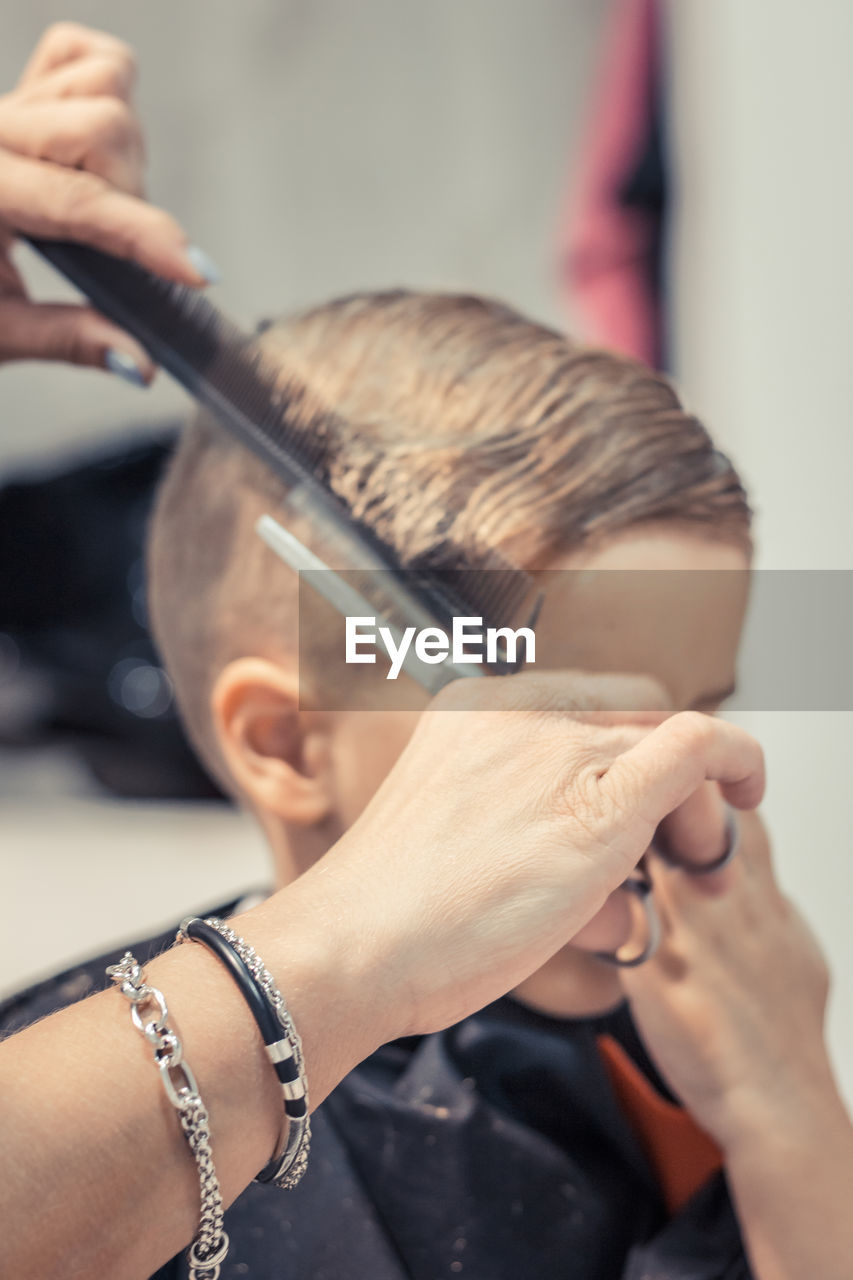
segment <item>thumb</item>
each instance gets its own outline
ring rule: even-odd
[[[155,374],[155,365],[139,343],[89,307],[61,304],[36,304],[22,296],[0,298],[0,362],[21,359],[55,360],[78,365],[105,368],[140,386],[148,385]]]
[[[639,813],[655,827],[671,812],[685,801],[708,779],[718,782],[723,796],[736,808],[750,809],[758,806],[764,792],[765,778],[763,752],[757,741],[738,726],[695,712],[682,712],[670,717],[615,759],[600,779],[600,785],[616,805]]]

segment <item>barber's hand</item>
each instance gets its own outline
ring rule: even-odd
[[[764,788],[760,746],[741,729],[696,713],[631,713],[623,708],[659,706],[657,690],[645,680],[560,673],[458,682],[444,690],[423,715],[408,746],[360,818],[327,856],[281,893],[283,915],[319,932],[318,945],[335,951],[331,966],[338,989],[355,972],[352,1008],[368,1033],[388,1038],[447,1026],[517,986],[578,932],[643,855],[659,822],[710,778],[718,780],[729,801],[738,807],[757,805]],[[275,915],[277,894],[259,912]],[[362,1057],[376,1044],[361,1045]]]
[[[648,860],[664,937],[656,955],[639,969],[622,971],[622,980],[636,1023],[657,1066],[694,1118],[727,1150],[745,1134],[773,1130],[778,1135],[791,1123],[802,1127],[803,1111],[834,1089],[822,1031],[829,978],[821,952],[805,921],[775,883],[766,833],[757,814],[740,815],[741,841],[737,858],[710,882],[669,867],[653,856]],[[684,810],[721,807],[716,787],[706,786]],[[681,838],[689,846],[690,822],[683,824]],[[685,847],[671,837],[672,848]]]
[[[144,145],[140,126],[130,103],[136,67],[130,49],[114,37],[67,22],[49,27],[35,50],[15,90],[0,98],[0,361],[27,358],[57,359],[90,366],[118,366],[132,380],[149,381],[155,371],[149,357],[134,339],[86,306],[33,304],[9,253],[16,234],[75,240],[135,261],[168,278],[191,285],[205,284],[204,259],[188,253],[187,236],[170,215],[143,202]]]

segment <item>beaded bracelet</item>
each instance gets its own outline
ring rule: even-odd
[[[224,922],[215,917],[188,917],[181,924],[177,934],[177,941],[195,941],[205,946],[222,961],[237,984],[260,1030],[268,1057],[279,1079],[284,1104],[286,1136],[283,1146],[256,1176],[255,1181],[275,1184],[285,1189],[294,1188],[304,1175],[308,1160],[311,1136],[308,1093],[301,1042],[283,998],[272,976],[252,947]]]
[[[208,1115],[200,1096],[194,1075],[183,1058],[182,1044],[174,1030],[168,1025],[169,1014],[163,993],[146,982],[143,970],[129,950],[118,963],[107,967],[106,974],[130,1002],[133,1024],[151,1046],[168,1100],[178,1113],[181,1125],[198,1167],[201,1201],[199,1233],[188,1250],[189,1280],[218,1280],[221,1266],[228,1253],[229,1239],[223,1228],[223,1201],[212,1158]],[[157,1006],[157,1016],[143,1022],[142,1010],[150,1002]],[[183,1075],[183,1084],[176,1088],[172,1075],[176,1069]]]

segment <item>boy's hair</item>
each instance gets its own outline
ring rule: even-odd
[[[475,296],[397,291],[349,296],[267,327],[263,343],[341,419],[341,431],[328,441],[326,464],[333,489],[407,563],[440,547],[502,548],[519,567],[532,567],[548,557],[644,522],[673,521],[708,536],[749,546],[750,510],[739,478],[666,379],[630,358],[580,345],[501,304]],[[256,517],[280,502],[285,488],[265,467],[202,414],[186,428],[159,493],[149,541],[149,601],[154,630],[190,734],[206,763],[224,780],[212,733],[209,699],[214,678],[225,663],[242,654],[276,656],[295,647],[296,586],[287,570],[252,531]]]

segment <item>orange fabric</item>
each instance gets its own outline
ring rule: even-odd
[[[656,1174],[668,1212],[675,1214],[723,1163],[721,1150],[683,1108],[661,1096],[617,1041],[609,1035],[597,1036],[598,1046],[615,1094]]]

